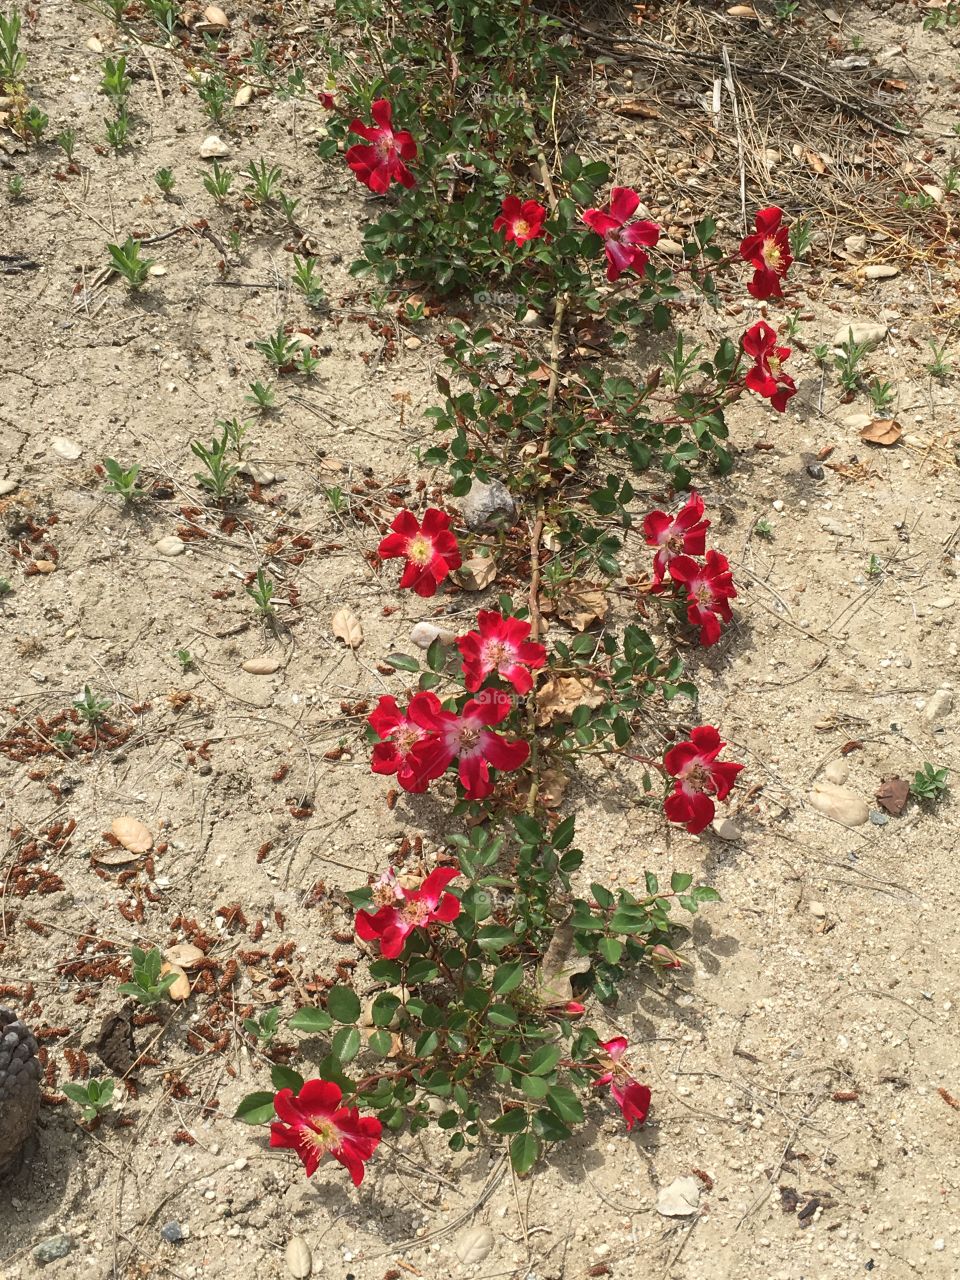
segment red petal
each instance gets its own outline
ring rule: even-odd
[[[628,219],[632,217],[640,203],[640,199],[638,193],[632,189],[623,187],[614,187],[611,191],[609,210],[610,214],[616,221],[618,226],[622,226]]]

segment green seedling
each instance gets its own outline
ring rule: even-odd
[[[675,348],[666,359],[664,371],[664,381],[672,390],[679,392],[695,371],[702,348],[699,344],[689,353],[685,352],[683,334],[678,332]]]
[[[12,594],[13,590],[12,584],[5,578],[0,577],[0,600]]]
[[[38,108],[35,104],[31,104],[28,110],[24,113],[23,120],[24,125],[35,142],[39,142],[49,123],[49,117]]]
[[[813,356],[822,367],[826,365],[830,356],[830,351],[829,344],[819,344],[813,348]]]
[[[839,354],[834,355],[833,361],[834,367],[837,371],[842,390],[847,394],[855,393],[859,388],[862,376],[860,370],[860,365],[869,348],[869,343],[857,343],[853,340],[852,332],[848,330],[848,337],[841,346]]]
[[[241,246],[241,237],[239,228],[235,227],[231,227],[227,233],[227,242],[234,254],[239,254]]]
[[[143,490],[138,487],[137,480],[141,468],[139,464],[134,464],[128,469],[123,468],[117,461],[106,456],[103,460],[103,466],[106,473],[105,487],[106,491],[120,497],[125,504],[131,504],[143,496]]]
[[[276,593],[275,583],[265,575],[263,569],[258,569],[253,583],[245,588],[247,593],[253,600],[261,617],[269,618],[274,616],[275,610],[272,601]]]
[[[279,370],[287,368],[294,365],[300,350],[298,342],[290,338],[281,325],[276,332],[265,339],[255,343],[255,349],[265,356],[267,360]]]
[[[935,803],[941,799],[948,787],[947,780],[949,769],[945,767],[936,769],[930,762],[925,762],[922,770],[916,772],[913,781],[910,785],[910,793],[916,800]]]
[[[792,22],[799,8],[799,0],[775,0],[775,17],[778,22]]]
[[[168,168],[159,168],[154,175],[154,180],[157,186],[165,196],[169,195],[173,190],[175,185],[175,178],[172,169]]]
[[[218,420],[216,425],[225,432],[230,443],[234,449],[238,459],[242,460],[244,453],[244,439],[248,432],[251,424],[247,421],[242,422],[236,418],[228,420]]]
[[[68,1098],[80,1106],[82,1119],[86,1123],[92,1122],[108,1110],[113,1099],[115,1088],[115,1081],[109,1078],[103,1080],[91,1079],[85,1084],[66,1082],[62,1084],[62,1091]]]
[[[952,164],[945,173],[941,181],[944,192],[948,195],[954,195],[960,188],[960,167]]]
[[[199,97],[206,113],[213,123],[220,124],[223,120],[229,103],[233,95],[233,90],[224,76],[218,73],[209,73],[198,80],[197,85]]]
[[[0,85],[11,89],[19,85],[26,69],[27,61],[26,57],[19,49],[19,38],[21,31],[21,20],[18,12],[14,10],[8,18],[0,12]]]
[[[7,193],[11,201],[19,201],[24,197],[25,191],[25,184],[23,179],[20,175],[14,174],[9,177],[7,184]]]
[[[176,651],[175,655],[180,665],[182,674],[186,674],[196,669],[194,660],[190,652],[186,649],[181,648]]]
[[[310,307],[319,310],[325,309],[327,305],[326,294],[320,283],[317,268],[318,262],[316,258],[311,256],[304,258],[293,255],[293,262],[294,272],[293,279],[295,286],[303,295],[305,300]]]
[[[785,341],[793,342],[799,330],[800,320],[800,311],[793,311],[786,316],[783,322],[782,336]]]
[[[118,112],[124,107],[128,98],[132,82],[127,72],[126,57],[122,55],[115,60],[109,57],[105,59],[103,74],[100,84],[100,90],[113,104]]]
[[[882,577],[884,570],[883,565],[879,558],[872,552],[869,558],[867,570],[867,575],[872,578]]]
[[[342,488],[335,486],[330,487],[325,487],[323,491],[334,513],[339,514],[349,507],[349,501],[345,497]]]
[[[765,541],[773,541],[773,530],[768,520],[762,517],[755,522],[754,531],[755,536]]]
[[[245,397],[245,402],[256,406],[262,414],[276,409],[277,405],[276,394],[272,384],[263,384],[259,380],[250,384],[250,392]]]
[[[111,700],[98,697],[89,686],[85,684],[80,696],[73,701],[72,705],[80,717],[92,729],[106,720],[107,713],[113,705]]]
[[[214,160],[211,172],[204,174],[203,184],[208,193],[212,195],[217,204],[222,204],[226,201],[230,194],[234,178],[233,173],[222,167]]]
[[[57,732],[54,736],[53,741],[54,746],[62,752],[69,753],[73,748],[75,744],[75,734],[72,730],[62,729]]]
[[[307,349],[303,349],[300,353],[300,356],[296,371],[306,377],[313,377],[320,365],[320,359]]]
[[[142,287],[147,279],[150,267],[156,260],[142,257],[140,242],[128,237],[123,246],[108,244],[107,248],[111,258],[111,265],[116,272],[121,275],[131,289],[135,291]]]
[[[119,25],[124,16],[129,0],[102,0],[104,7],[115,24]]]
[[[249,53],[243,60],[243,65],[254,68],[263,78],[272,82],[275,69],[271,62],[269,46],[267,41],[261,38],[256,38],[251,41]]]
[[[199,441],[191,441],[191,450],[203,463],[205,470],[195,473],[194,479],[218,501],[225,499],[233,485],[239,471],[238,467],[227,461],[227,451],[231,443],[227,430],[222,429],[220,438],[212,441],[209,449]]]
[[[867,388],[867,392],[874,409],[881,414],[891,406],[895,398],[895,392],[892,384],[874,379]]]
[[[796,260],[801,260],[808,254],[813,238],[813,230],[810,221],[806,219],[800,219],[791,226],[789,234],[789,239],[792,257]]]
[[[280,209],[288,223],[293,224],[295,220],[296,211],[300,203],[300,199],[289,197],[282,191],[278,193],[277,199]]]
[[[257,203],[268,203],[273,199],[274,191],[282,176],[282,170],[277,166],[268,167],[262,158],[259,163],[251,162],[244,172],[244,176],[250,179],[246,190]]]
[[[929,341],[929,346],[934,359],[927,365],[927,372],[933,377],[940,379],[945,379],[951,374],[952,364],[946,359],[946,352],[949,344],[945,341],[940,347],[933,341]]]
[[[130,129],[130,121],[126,108],[121,108],[115,118],[105,120],[105,132],[108,143],[115,152],[119,153],[128,144]]]
[[[160,951],[154,947],[148,953],[137,947],[131,947],[132,981],[119,984],[118,990],[121,994],[132,997],[145,1006],[157,1004],[163,1000],[176,980],[178,975],[172,972],[161,976],[162,958]]]
[[[175,30],[177,18],[177,6],[173,0],[144,0],[144,6],[150,15],[165,34],[172,38]]]
[[[68,161],[72,162],[74,156],[76,141],[76,131],[71,127],[66,127],[56,136],[55,141],[64,153]]]
[[[258,1048],[265,1051],[270,1047],[278,1031],[280,1011],[277,1007],[265,1011],[255,1018],[251,1017],[242,1019],[242,1025],[245,1031],[256,1040]]]

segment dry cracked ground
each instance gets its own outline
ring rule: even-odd
[[[620,760],[599,766],[568,789],[590,878],[632,886],[644,871],[692,870],[723,894],[697,921],[679,977],[636,979],[596,1022],[643,1045],[640,1069],[655,1091],[650,1123],[632,1136],[598,1107],[574,1143],[516,1182],[497,1149],[453,1155],[438,1136],[390,1139],[357,1193],[333,1169],[307,1183],[298,1164],[230,1116],[266,1070],[238,1023],[244,1008],[294,1010],[352,951],[343,897],[410,842],[428,863],[449,831],[444,802],[408,796],[388,811],[383,780],[370,775],[360,705],[404,686],[377,666],[425,618],[459,629],[478,597],[399,595],[394,574],[370,566],[378,508],[444,478],[416,471],[444,321],[402,324],[395,303],[378,310],[347,271],[375,205],[343,167],[316,159],[319,102],[256,94],[221,133],[233,171],[266,157],[301,203],[295,232],[273,212],[218,210],[202,184],[207,123],[181,64],[168,50],[132,48],[134,142],[117,157],[103,144],[102,60],[118,42],[109,22],[78,2],[41,0],[24,36],[30,90],[52,123],[78,133],[75,174],[51,141],[29,147],[0,130],[0,178],[22,177],[22,199],[0,198],[0,251],[26,268],[0,275],[0,573],[13,587],[0,603],[1,704],[0,1003],[15,1005],[42,1035],[48,1098],[24,1166],[0,1192],[0,1277],[269,1277],[289,1275],[288,1241],[302,1237],[315,1274],[343,1280],[628,1277],[782,1280],[960,1275],[960,1095],[958,809],[954,794],[889,815],[875,797],[882,780],[932,765],[958,769],[958,378],[930,376],[932,341],[956,364],[956,197],[940,187],[930,213],[902,231],[827,201],[809,209],[815,250],[795,274],[797,396],[784,417],[741,401],[731,415],[735,469],[700,483],[740,587],[735,622],[716,651],[691,658],[704,712],[747,764],[723,835],[688,836],[636,801],[642,767]],[[800,4],[808,32],[864,59],[910,100],[900,173],[946,174],[957,120],[956,27],[924,29],[925,10],[901,3],[833,11]],[[706,109],[696,94],[649,121],[609,111],[610,99],[635,97],[643,73],[619,64],[596,81],[599,150],[676,217],[695,203],[738,235],[737,181],[711,185],[711,158],[688,132]],[[170,1022],[132,1028],[150,1063],[104,1123],[88,1133],[59,1085],[126,1045],[116,981],[130,944],[200,943],[208,962]],[[190,441],[211,439],[218,417],[251,417],[240,522],[224,521],[197,486]],[[893,403],[879,415],[863,393],[847,404],[812,352],[853,321],[875,327],[866,378],[891,383]],[[257,416],[244,397],[269,371],[253,344],[283,324],[311,334],[321,361],[313,380],[280,380],[277,411]],[[39,753],[85,685],[110,704],[114,738],[90,752]],[[182,230],[151,246],[157,272],[136,298],[105,273],[106,243],[189,228],[207,218],[212,236]],[[303,240],[320,261],[331,310],[319,318],[290,286],[291,252]],[[140,465],[150,499],[125,512],[95,470],[105,456]],[[757,119],[750,134],[749,200],[759,206],[789,190],[792,148],[756,176]],[[102,834],[123,813],[144,822],[155,840],[151,858],[125,861]],[[279,584],[280,638],[259,625],[244,585],[260,566]],[[740,303],[685,318],[705,343],[752,318]],[[858,825],[846,825],[810,803],[822,783],[850,791]],[[352,651],[334,637],[331,617],[346,602],[363,624],[364,643]],[[237,4],[226,39],[242,55],[262,13]],[[899,443],[872,447],[860,433],[875,416],[898,421]],[[661,1194],[681,1177],[692,1200],[681,1217],[665,1216]],[[683,4],[650,19],[655,37],[683,31]],[[287,6],[286,24],[324,26],[322,5]],[[700,8],[735,41],[743,21],[720,5]],[[637,499],[638,512],[666,497],[651,476]],[[162,198],[152,177],[172,167],[176,200]],[[304,66],[310,84],[324,82],[320,59]],[[481,1227],[480,1261],[463,1261]]]

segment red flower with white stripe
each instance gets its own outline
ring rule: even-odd
[[[609,1085],[613,1097],[625,1118],[628,1132],[638,1123],[642,1128],[648,1113],[652,1096],[650,1088],[636,1081],[620,1060],[628,1047],[627,1038],[620,1036],[599,1044],[608,1057],[608,1069],[593,1082],[595,1086]]]
[[[686,503],[674,517],[660,510],[652,511],[644,518],[643,529],[647,545],[655,547],[653,587],[660,585],[672,559],[681,554],[699,556],[704,554],[706,532],[711,522],[702,518],[705,508],[703,498],[693,490]]]
[[[428,507],[421,523],[410,510],[401,510],[390,525],[392,532],[383,538],[378,547],[378,553],[381,559],[405,557],[407,562],[399,584],[401,588],[409,588],[422,597],[434,596],[440,582],[461,565],[461,557],[456,538],[450,531],[450,517],[438,509]]]
[[[374,889],[375,900],[383,902],[375,913],[359,909],[355,919],[355,929],[358,937],[366,941],[379,940],[381,955],[387,959],[394,959],[400,955],[410,933],[417,928],[425,928],[434,923],[450,923],[460,915],[461,903],[453,894],[445,892],[448,884],[459,875],[459,867],[440,867],[429,874],[417,890],[401,889],[391,871]]]
[[[279,1120],[271,1124],[270,1147],[294,1149],[303,1163],[308,1177],[312,1176],[324,1155],[330,1155],[347,1169],[355,1186],[359,1186],[363,1180],[365,1163],[371,1158],[380,1141],[382,1128],[379,1118],[361,1116],[356,1108],[341,1107],[342,1091],[337,1084],[320,1079],[305,1081],[296,1095],[291,1088],[281,1089],[274,1098],[274,1107]]]
[[[668,565],[668,570],[674,581],[682,584],[687,592],[687,620],[693,625],[700,627],[700,645],[710,647],[719,639],[721,632],[721,620],[728,622],[732,620],[732,613],[728,600],[737,596],[727,558],[716,550],[710,550],[706,556],[706,563],[702,565],[685,555],[675,556]]]
[[[462,657],[467,692],[477,692],[490,675],[498,675],[510,683],[518,694],[523,695],[529,692],[533,684],[531,670],[543,667],[546,660],[545,646],[528,641],[532,624],[513,617],[505,618],[499,612],[480,610],[477,615],[477,630],[469,632],[457,639],[456,643]]]
[[[641,202],[636,190],[615,186],[611,191],[610,204],[604,209],[591,208],[582,213],[582,220],[590,229],[603,238],[607,264],[607,280],[614,283],[624,271],[632,270],[641,276],[649,260],[642,247],[654,247],[660,238],[660,228],[653,222],[642,220],[629,222]]]
[[[744,260],[750,262],[755,268],[754,276],[747,287],[752,296],[762,300],[772,297],[782,298],[781,282],[793,260],[791,255],[788,228],[782,225],[783,211],[778,207],[772,206],[759,211],[755,218],[755,234],[748,236],[741,242],[740,253]]]
[[[676,745],[665,754],[664,767],[667,773],[675,778],[674,792],[665,800],[665,814],[671,821],[684,824],[689,833],[698,834],[711,823],[715,815],[713,796],[722,801],[730,793],[743,764],[717,761],[717,757],[725,746],[714,726],[702,725],[692,730],[689,739]]]
[[[520,247],[530,240],[540,238],[543,234],[543,225],[547,212],[544,206],[533,200],[521,201],[516,195],[510,195],[503,200],[500,215],[494,220],[493,227],[494,232],[503,231],[506,242],[514,241]]]
[[[408,792],[421,793],[426,790],[429,780],[419,773],[413,754],[413,748],[427,737],[427,733],[409,719],[408,714],[400,710],[395,698],[391,696],[381,696],[377,706],[368,718],[368,722],[381,740],[373,746],[371,768],[374,773],[389,775],[396,774],[399,785]]]
[[[453,761],[457,760],[459,777],[468,799],[477,800],[484,798],[494,790],[489,767],[506,772],[521,768],[530,754],[529,744],[522,739],[509,741],[489,727],[501,723],[510,713],[513,704],[510,696],[485,689],[479,697],[468,701],[459,715],[443,709],[435,697],[428,703],[424,694],[414,695],[407,714],[420,727],[429,731],[428,737],[413,750],[417,766],[428,780],[440,776]]]
[[[783,372],[782,366],[791,353],[791,349],[776,345],[777,331],[762,321],[754,325],[744,333],[741,341],[744,352],[754,360],[754,364],[748,371],[745,378],[746,387],[762,397],[769,399],[775,410],[784,413],[788,401],[796,392],[796,386],[792,378]]]
[[[406,188],[412,188],[417,182],[404,161],[416,159],[417,147],[412,135],[406,130],[394,131],[392,124],[392,105],[388,99],[379,99],[372,104],[372,115],[375,122],[374,126],[369,126],[354,118],[348,130],[359,135],[371,145],[355,144],[346,151],[346,160],[358,179],[377,194],[384,194],[394,179]]]

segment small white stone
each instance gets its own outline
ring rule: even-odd
[[[161,556],[173,558],[182,555],[186,549],[186,545],[183,540],[175,535],[169,535],[162,538],[155,544],[155,548]]]
[[[230,155],[230,149],[219,136],[212,134],[204,138],[200,145],[199,152],[200,156],[205,159],[221,159]]]
[[[74,441],[68,438],[60,436],[55,436],[51,442],[51,447],[54,453],[63,459],[71,461],[76,460],[81,456],[82,450],[81,446]]]

